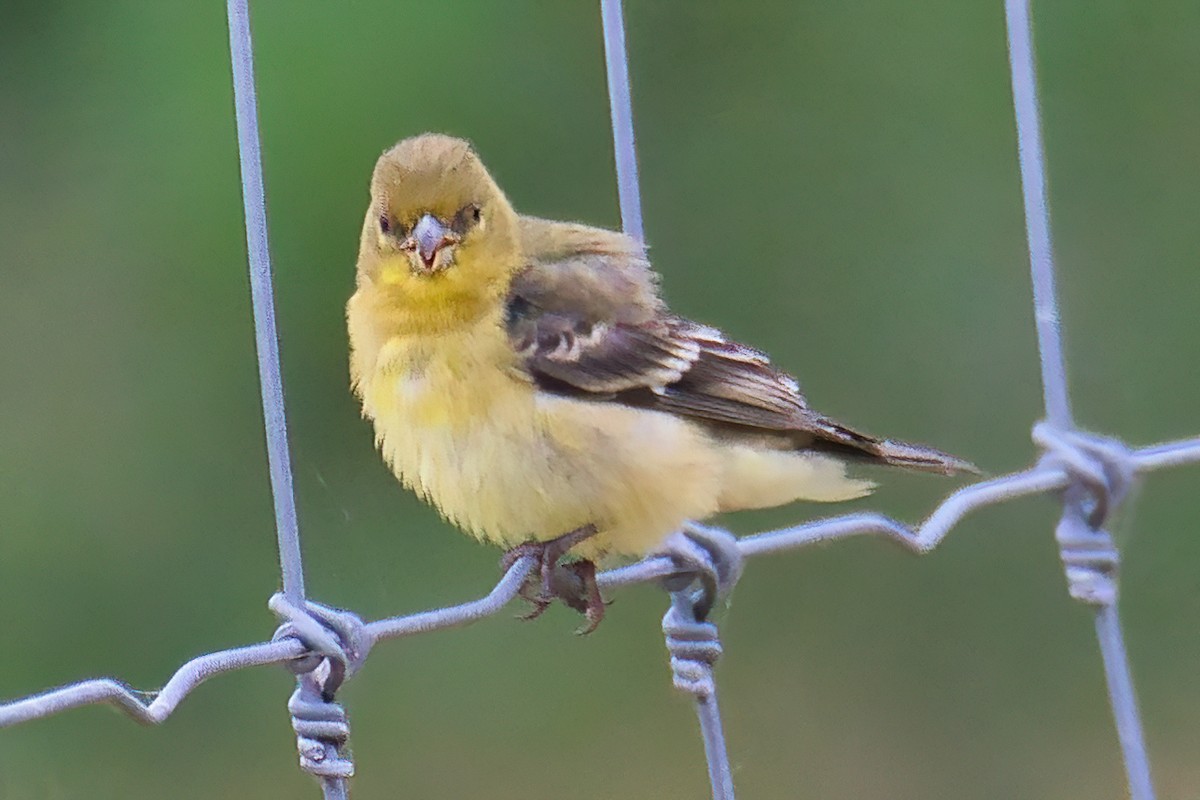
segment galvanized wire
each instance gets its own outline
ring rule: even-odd
[[[1062,432],[1074,430],[1063,350],[1047,198],[1047,183],[1029,0],[1005,0],[1012,87],[1037,329],[1047,422]],[[1116,580],[1119,555],[1103,527],[1108,513],[1095,515],[1088,521],[1084,506],[1089,494],[1077,480],[1063,494],[1064,510],[1057,535],[1072,584],[1072,595],[1092,601],[1097,607],[1095,624],[1107,680],[1107,685],[1132,800],[1153,800],[1154,794],[1146,746],[1118,614]],[[1082,570],[1065,543],[1096,540],[1108,557]],[[1106,487],[1092,493],[1092,503],[1108,511],[1119,502]],[[1101,584],[1108,590],[1099,595],[1080,590],[1079,580]]]
[[[762,556],[859,535],[882,535],[919,554],[933,549],[965,516],[981,508],[1035,494],[1062,493],[1065,511],[1057,533],[1073,595],[1097,606],[1096,625],[1133,800],[1151,800],[1153,793],[1115,602],[1116,552],[1102,524],[1135,475],[1200,462],[1200,437],[1130,450],[1118,442],[1075,431],[1069,405],[1055,289],[1044,166],[1027,0],[1006,0],[1012,77],[1047,416],[1033,431],[1044,454],[1031,468],[965,487],[948,496],[917,528],[872,512],[841,516],[727,541],[739,568],[725,572],[726,585],[737,580],[741,558]],[[331,700],[336,687],[358,667],[376,642],[462,626],[499,613],[518,593],[534,565],[529,558],[516,562],[486,596],[463,604],[364,623],[354,615],[305,601],[301,554],[289,460],[270,267],[247,0],[228,0],[230,43],[259,369],[284,592],[270,604],[286,621],[275,640],[198,656],[180,667],[158,693],[138,692],[111,678],[84,681],[0,704],[0,728],[87,705],[110,704],[142,723],[162,723],[192,690],[214,675],[254,666],[281,663],[302,674],[290,706],[305,769],[323,777],[325,798],[345,798],[353,764],[338,750],[348,734],[343,710]],[[732,800],[733,786],[711,671],[721,648],[715,626],[697,614],[693,595],[676,586],[663,624],[677,687],[695,696],[715,800]],[[619,0],[601,0],[622,220],[628,233],[643,238],[623,23]],[[649,581],[690,582],[696,569],[674,551],[599,574],[598,582],[605,590]]]
[[[645,241],[633,122],[630,83],[624,22],[620,0],[601,0],[601,10],[611,121],[621,217],[623,230],[640,241]]]
[[[1010,58],[1011,80],[1018,137],[1017,141],[1034,299],[1035,316],[1047,418],[1056,426],[1066,429],[1073,426],[1061,339],[1061,326],[1056,287],[1045,167],[1029,6],[1029,0],[1006,0],[1006,17]]]
[[[252,40],[247,0],[226,0],[235,110],[254,323],[270,477],[275,511],[276,531],[284,594],[293,606],[303,606],[305,599],[303,567],[289,449],[274,302],[253,62]],[[322,773],[320,763],[340,763],[339,739],[316,745],[308,738],[299,739],[302,764],[312,773],[321,777],[326,800],[342,800],[349,795],[344,775]],[[298,687],[291,707],[308,709],[325,704],[336,708],[310,670],[297,676]]]
[[[961,521],[977,510],[1021,498],[1059,491],[1067,486],[1071,478],[1057,466],[1041,465],[959,489],[948,497],[920,525],[912,526],[877,513],[844,515],[742,537],[736,545],[745,558],[768,556],[861,535],[883,536],[916,553],[928,553]],[[199,656],[181,666],[158,693],[139,692],[112,678],[85,681],[0,704],[0,728],[92,704],[111,704],[141,722],[160,723],[170,715],[186,695],[210,677],[246,667],[285,663],[312,654],[300,641],[289,639],[278,642],[265,642]],[[371,644],[461,627],[500,613],[516,596],[533,563],[524,558],[513,565],[487,595],[461,604],[381,619],[363,625]],[[1132,453],[1139,474],[1200,462],[1200,437],[1140,448]],[[659,581],[678,572],[678,565],[665,554],[600,573],[596,581],[605,590]]]
[[[636,152],[626,39],[621,0],[600,0],[608,90],[621,219],[624,232],[644,243],[645,238]],[[710,677],[703,693],[693,692],[704,745],[713,800],[734,800],[734,788],[718,705],[715,683],[711,678],[712,664],[706,666]],[[691,624],[711,627],[714,643],[717,635],[715,625],[693,619]],[[667,617],[678,613],[674,604]],[[669,648],[673,639],[667,634]],[[664,618],[664,632],[669,623]],[[677,677],[676,686],[681,685]]]
[[[228,0],[227,7],[236,122],[256,344],[268,458],[284,593],[295,603],[302,603],[305,595],[304,578],[288,440],[273,292],[259,132],[251,34],[247,0]]]

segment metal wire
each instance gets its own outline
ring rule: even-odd
[[[639,241],[645,241],[635,142],[627,50],[621,0],[600,0],[607,78],[620,210],[623,230]],[[726,745],[717,703],[715,684],[704,694],[693,693],[707,761],[713,800],[734,800],[734,790]],[[711,665],[707,667],[711,676]]]
[[[672,593],[670,606],[664,617],[662,625],[669,654],[675,688],[693,696],[705,752],[711,789],[714,800],[734,800],[734,787],[720,713],[713,669],[722,652],[717,627],[711,622],[697,618],[696,604],[691,591],[679,590]]]
[[[607,77],[620,209],[623,230],[640,241],[645,241],[635,144],[628,63],[621,0],[601,0],[601,9]]]
[[[1018,152],[1030,257],[1036,322],[1047,418],[1062,429],[1073,425],[1065,372],[1047,198],[1046,178],[1028,0],[1005,0],[1014,109],[1018,134]]]
[[[1052,465],[1041,465],[966,487],[950,495],[919,525],[914,527],[880,514],[844,515],[743,537],[736,544],[745,558],[773,555],[860,535],[882,535],[920,554],[933,549],[958,523],[975,510],[1018,499],[1065,489],[1070,479],[1062,469]],[[85,705],[109,702],[141,721],[156,723],[165,720],[187,694],[210,676],[247,667],[290,662],[313,652],[297,641],[291,639],[275,643],[266,642],[200,656],[181,666],[151,703],[115,679],[102,679],[73,684],[0,705],[0,728]],[[464,626],[499,613],[516,596],[533,563],[526,558],[515,563],[486,596],[458,605],[391,617],[364,624],[371,644]],[[1189,439],[1142,448],[1132,453],[1139,474],[1189,464],[1200,464],[1200,439]],[[679,567],[667,556],[653,556],[634,564],[602,572],[596,577],[601,588],[610,589],[653,582],[676,573]]]
[[[269,466],[284,592],[294,603],[303,603],[305,592],[303,569],[289,449],[276,324],[263,182],[251,35],[247,0],[228,0],[227,7],[236,122],[256,344]]]
[[[460,605],[362,623],[356,616],[305,601],[301,554],[291,477],[273,301],[247,1],[228,0],[230,43],[259,368],[284,593],[270,605],[288,620],[272,641],[202,655],[183,664],[157,693],[138,692],[111,678],[84,681],[0,704],[0,728],[87,705],[110,704],[142,723],[161,724],[199,684],[216,675],[253,666],[283,664],[302,674],[290,705],[305,768],[321,776],[326,799],[345,798],[353,763],[338,750],[349,734],[344,713],[331,696],[378,642],[462,626],[499,613],[517,594],[533,566],[531,559],[517,561],[486,596]],[[919,554],[933,549],[964,517],[981,508],[1036,494],[1062,493],[1065,511],[1057,533],[1073,595],[1097,606],[1096,625],[1133,800],[1152,800],[1153,791],[1115,604],[1116,553],[1102,524],[1135,475],[1200,462],[1200,437],[1130,450],[1117,442],[1073,430],[1059,326],[1027,0],[1006,0],[1013,87],[1048,422],[1034,428],[1035,440],[1045,455],[1028,469],[962,488],[949,496],[917,528],[871,512],[840,516],[746,537],[733,543],[739,568],[725,573],[729,583],[736,581],[742,557],[762,556],[859,535],[882,535]],[[663,624],[677,687],[695,696],[715,800],[733,800],[733,786],[711,671],[720,649],[715,625],[697,617],[695,604],[683,590],[676,589]],[[627,232],[643,237],[623,26],[619,0],[601,0],[622,218]],[[659,555],[597,576],[604,589],[693,575],[676,555]],[[1092,582],[1111,581],[1111,591]]]
[[[1029,0],[1005,0],[1012,87],[1029,251],[1046,415],[1049,424],[1065,432],[1074,430],[1063,351],[1047,199],[1046,177]],[[1097,604],[1095,621],[1110,699],[1132,800],[1153,800],[1154,794],[1145,742],[1117,608],[1116,571],[1120,557],[1107,532],[1101,528],[1108,513],[1093,514],[1091,520],[1086,520],[1083,505],[1087,496],[1086,488],[1075,481],[1063,495],[1064,510],[1057,535],[1068,570],[1072,596]],[[1098,538],[1108,558],[1082,569],[1067,545]],[[1093,485],[1094,508],[1106,511],[1120,501],[1109,497],[1108,489],[1097,491]],[[1095,593],[1094,585],[1104,586],[1105,592]]]
[[[275,513],[277,539],[284,594],[293,605],[302,606],[305,599],[304,575],[289,450],[274,303],[253,64],[253,51],[247,0],[226,0],[235,110],[255,333],[270,476]],[[306,740],[301,740],[302,763],[311,773],[320,775],[326,800],[342,800],[349,795],[345,779],[339,774],[325,774],[312,767],[321,763],[342,761],[337,738],[321,746],[323,753],[318,757]],[[310,672],[297,676],[298,688],[293,702],[297,707],[308,708],[327,702],[332,705]]]

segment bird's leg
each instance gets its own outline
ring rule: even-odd
[[[542,542],[526,542],[506,552],[501,562],[501,568],[506,571],[521,558],[533,557],[538,567],[536,584],[532,573],[519,592],[521,597],[531,603],[532,609],[523,619],[535,619],[543,613],[556,596],[568,605],[586,614],[590,625],[595,613],[591,608],[590,596],[594,592],[598,597],[598,591],[595,587],[594,566],[590,561],[575,562],[569,566],[569,574],[558,573],[559,561],[573,547],[598,533],[596,525],[588,524],[556,538]],[[591,565],[590,580],[586,577],[587,569],[581,574],[575,564],[586,564]],[[601,609],[599,616],[604,616]],[[534,585],[538,587],[535,594]],[[591,625],[589,631],[596,626]]]

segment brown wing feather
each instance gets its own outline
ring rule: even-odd
[[[524,358],[526,368],[537,378],[546,377],[568,385],[581,392],[611,395],[630,390],[675,384],[687,373],[699,356],[699,345],[685,336],[669,320],[653,319],[641,324],[594,322],[560,313],[541,311],[533,306],[509,300],[509,332],[515,348]]]
[[[670,314],[658,298],[652,273],[641,249],[625,236],[582,226],[566,226],[555,237],[554,223],[525,219],[529,266],[513,283],[508,302],[508,330],[515,350],[522,356],[524,368],[544,390],[659,410],[684,416],[728,434],[774,435],[797,448],[831,450],[843,455],[945,473],[974,469],[968,464],[931,448],[877,438],[848,428],[809,409],[796,379],[774,368],[765,354],[726,339],[720,331]]]

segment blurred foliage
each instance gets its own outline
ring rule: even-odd
[[[0,2],[0,608],[0,697],[107,673],[151,689],[193,654],[266,638],[274,625],[264,603],[278,582],[249,310],[223,4],[188,2]],[[629,42],[649,238],[672,305],[765,349],[801,377],[815,406],[867,429],[937,444],[999,474],[1031,462],[1028,427],[1041,408],[1000,3],[628,2]],[[381,149],[416,131],[441,130],[471,137],[520,209],[614,226],[617,222],[599,21],[594,1],[426,2],[259,0],[253,8],[278,307],[309,584],[314,597],[375,617],[473,598],[493,583],[498,553],[461,537],[398,487],[380,463],[346,386],[344,312],[370,167]],[[1121,798],[1122,776],[1088,612],[1067,600],[1052,538],[1054,504],[1035,499],[980,513],[923,560],[880,541],[852,541],[752,564],[723,622],[722,699],[740,794],[747,798]],[[1200,433],[1199,271],[1200,5],[1190,0],[1037,3],[1036,17],[1067,346],[1079,419],[1139,443]],[[344,694],[353,722],[357,798],[698,798],[707,786],[691,708],[671,690],[657,626],[664,598],[644,587],[620,593],[598,634],[572,637],[576,619],[559,609],[528,626],[502,616],[466,630],[383,645]],[[270,668],[221,677],[197,692],[161,730],[142,729],[108,709],[85,709],[0,733],[0,796],[13,800],[318,796],[297,766],[285,711],[289,674]],[[1200,498],[1195,468],[1152,478],[1127,518],[1124,618],[1162,796],[1200,797],[1200,636]],[[955,483],[898,474],[873,499],[850,505],[919,520]],[[742,533],[841,510],[798,506],[728,520]]]

